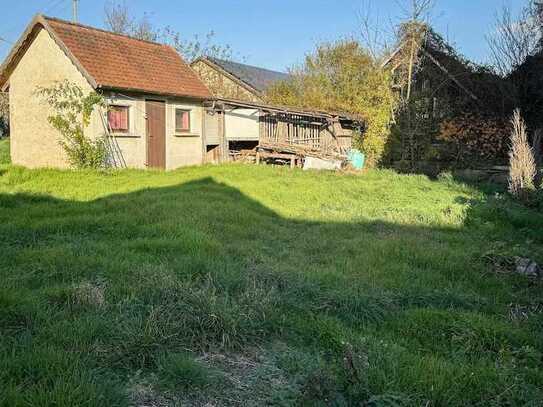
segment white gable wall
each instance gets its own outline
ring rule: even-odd
[[[238,140],[257,141],[259,138],[259,113],[257,109],[235,109],[237,110],[230,111],[225,114],[225,136],[227,140]]]

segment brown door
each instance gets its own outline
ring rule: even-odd
[[[165,168],[166,160],[165,137],[166,139],[165,112],[165,102],[148,100],[146,102],[147,126],[147,163],[149,167],[161,168]]]

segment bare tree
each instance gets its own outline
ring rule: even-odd
[[[214,31],[210,31],[203,39],[196,35],[191,39],[186,39],[177,31],[171,27],[167,27],[163,29],[154,27],[149,18],[149,14],[145,14],[139,19],[135,18],[131,13],[125,1],[111,0],[106,3],[104,10],[105,18],[105,24],[108,29],[119,34],[129,35],[136,38],[149,41],[166,43],[172,46],[188,61],[192,61],[201,56],[210,56],[228,60],[233,59],[234,55],[231,46],[219,44],[215,40],[216,35]]]
[[[530,190],[534,188],[534,182],[536,174],[536,166],[533,152],[528,141],[527,131],[525,123],[518,108],[515,111],[511,120],[512,127],[511,140],[511,149],[509,155],[510,159],[509,190],[513,196],[521,199],[525,199]]]
[[[435,0],[395,0],[400,11],[399,18],[401,20],[400,24],[393,21],[389,16],[388,21],[382,19],[378,12],[379,8],[375,7],[372,0],[363,0],[358,14],[359,26],[359,30],[358,34],[362,45],[368,50],[374,59],[379,59],[384,57],[391,52],[390,44],[396,41],[398,46],[398,39],[404,35],[402,28],[407,22],[428,22],[435,3]]]
[[[118,3],[110,1],[105,4],[104,10],[106,27],[111,31],[116,33],[129,35],[131,32],[134,24],[134,20],[130,13],[128,8],[126,2]]]
[[[360,43],[366,48],[374,60],[384,59],[391,51],[389,44],[393,35],[393,22],[389,24],[391,29],[389,31],[382,23],[381,18],[378,12],[378,8],[374,8],[372,0],[364,0],[361,5],[358,15],[359,25],[359,32],[357,33],[360,39]]]
[[[486,38],[491,54],[491,61],[497,72],[504,76],[506,76],[525,61],[528,56],[535,52],[541,40],[541,4],[536,1],[530,1],[521,11],[518,16],[514,15],[509,7],[504,5],[502,9],[496,14],[494,27],[492,33],[486,36]]]
[[[217,43],[214,40],[216,35],[214,31],[208,32],[202,40],[199,35],[194,35],[194,38],[188,40],[183,38],[180,33],[168,27],[164,30],[164,40],[171,45],[188,61],[193,61],[202,56],[206,56],[213,57],[225,60],[230,60],[234,59],[234,55],[232,47],[227,44],[225,45]]]
[[[104,10],[106,27],[111,31],[117,33],[131,36],[143,40],[157,42],[161,36],[161,31],[153,26],[149,20],[148,14],[144,14],[143,17],[138,20],[132,16],[126,2],[110,1],[106,3]]]

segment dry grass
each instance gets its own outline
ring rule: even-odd
[[[525,123],[521,116],[520,111],[516,110],[511,121],[513,128],[511,136],[510,165],[510,171],[509,190],[516,198],[524,199],[529,191],[534,189],[534,182],[536,174],[536,165],[534,155],[527,138],[527,131]]]

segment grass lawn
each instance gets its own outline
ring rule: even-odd
[[[111,173],[29,170],[0,164],[0,405],[4,406],[337,405],[406,406],[543,405],[543,285],[522,277],[494,273],[488,258],[499,254],[528,256],[543,264],[543,215],[515,205],[490,189],[469,187],[450,180],[433,181],[421,176],[398,175],[389,171],[371,171],[358,176],[303,172],[291,169],[234,165],[191,168],[166,173],[127,170]]]

